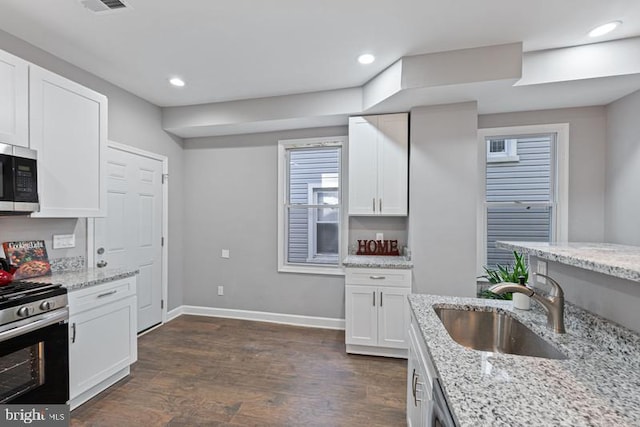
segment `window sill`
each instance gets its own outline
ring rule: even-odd
[[[340,267],[331,266],[333,267],[312,266],[292,265],[286,265],[284,266],[279,266],[278,272],[283,273],[311,274],[318,275],[323,275],[344,276],[344,269]]]
[[[515,155],[511,156],[488,156],[487,159],[487,163],[511,162],[520,162],[519,157],[518,155]]]

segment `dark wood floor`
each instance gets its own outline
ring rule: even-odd
[[[405,426],[406,360],[350,355],[345,354],[344,332],[226,319],[189,316],[182,316],[139,338],[139,361],[132,367],[132,375],[72,412],[72,426],[354,426]]]

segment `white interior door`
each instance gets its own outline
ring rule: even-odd
[[[107,153],[107,217],[95,219],[95,235],[94,239],[96,267],[132,267],[140,270],[137,280],[138,332],[160,323],[162,319],[162,219],[163,204],[162,177],[163,169],[162,161],[109,146]]]

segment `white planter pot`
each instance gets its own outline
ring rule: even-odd
[[[513,304],[514,308],[522,310],[529,310],[530,308],[530,299],[531,298],[526,295],[519,293],[513,293]]]

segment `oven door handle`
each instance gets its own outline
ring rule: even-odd
[[[37,319],[24,319],[33,321],[0,333],[0,342],[3,342],[18,336],[32,332],[50,325],[55,324],[68,319],[69,316],[67,307],[65,308],[39,316],[33,316]]]

